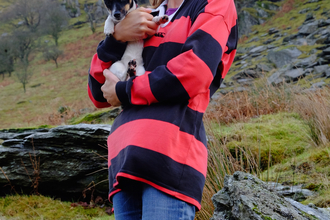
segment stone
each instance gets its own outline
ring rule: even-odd
[[[297,68],[305,68],[309,66],[316,61],[317,57],[315,54],[312,55],[306,58],[300,60],[296,60],[298,61],[294,63],[294,67]]]
[[[262,43],[266,45],[267,44],[269,44],[273,42],[277,40],[270,38],[272,39],[268,39]]]
[[[283,185],[279,183],[272,182],[268,182],[269,189],[277,193],[277,195],[292,199],[299,202],[306,200],[308,197],[316,195],[317,193],[307,189],[304,189],[302,184],[298,185],[294,185],[290,186],[286,185]]]
[[[236,74],[230,79],[235,80],[250,78],[259,78],[260,76],[257,72],[256,70],[252,69],[246,69],[248,70],[244,70]]]
[[[311,20],[315,19],[314,18],[314,17],[313,13],[308,13],[306,16],[305,22]]]
[[[251,15],[248,11],[244,10],[243,10],[239,13],[238,14],[238,21],[239,19],[238,26],[239,24],[238,28],[239,34],[238,32],[239,37],[244,36],[242,35],[247,35],[252,32],[251,31],[252,26],[260,24],[259,23],[259,21],[256,17],[255,19],[255,15]]]
[[[327,48],[322,51],[322,53],[325,55],[330,55],[330,47]]]
[[[301,14],[304,14],[311,10],[310,8],[306,8],[301,10],[297,13]]]
[[[268,55],[267,56],[268,60],[275,64],[277,68],[280,68],[292,62],[303,53],[296,48],[291,48],[293,49],[285,49],[277,51],[273,50],[269,51]]]
[[[321,74],[325,73],[326,70],[330,69],[330,66],[328,65],[322,65],[318,66],[315,66],[314,69],[315,74]]]
[[[1,167],[17,192],[28,194],[32,191],[30,178],[38,178],[38,192],[44,195],[50,196],[67,200],[76,199],[82,197],[82,192],[87,188],[89,184],[97,183],[107,179],[107,160],[99,155],[107,155],[106,142],[112,125],[88,124],[79,124],[77,125],[66,125],[44,130],[30,130],[16,133],[18,134],[13,136],[14,130],[0,131],[0,137],[6,140],[0,146],[0,161]],[[0,173],[0,197],[11,193],[7,178]],[[100,195],[106,199],[108,192],[108,187],[106,182],[95,187],[95,195]],[[103,172],[96,172],[99,170]]]
[[[280,31],[275,28],[271,28],[268,30],[268,34],[271,35],[279,32]]]
[[[293,200],[278,196],[276,193],[269,190],[268,185],[253,175],[237,171],[231,176],[225,175],[224,186],[220,191],[213,195],[212,199],[215,209],[211,220],[258,220],[267,219],[286,220],[290,219],[301,220],[309,220],[311,215],[318,217],[312,219],[326,220],[330,217],[327,213],[319,209],[313,209],[307,206],[305,206]]]
[[[321,82],[313,83],[311,86],[311,88],[322,88],[326,83],[322,81]]]
[[[286,82],[294,82],[304,77],[305,77],[305,73],[303,69],[304,68],[297,68],[299,69],[295,69],[287,71],[284,75],[284,76],[286,80]]]
[[[268,72],[269,72],[274,68],[268,64],[262,63],[258,63],[260,64],[257,64],[256,68],[257,72],[263,73]]]
[[[249,51],[249,53],[259,53],[264,51],[268,49],[267,48],[266,46],[258,46],[254,48]]]
[[[302,25],[299,30],[298,33],[299,34],[304,35],[308,35],[316,31],[318,27],[318,22],[316,21],[309,23],[305,25]]]

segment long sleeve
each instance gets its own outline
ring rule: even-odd
[[[127,82],[119,82],[116,86],[116,92],[121,102],[125,104],[128,103],[135,105],[148,105],[159,102],[192,102],[194,97],[200,94],[210,93],[210,87],[217,73],[221,70],[221,79],[225,76],[229,69],[234,57],[237,43],[237,28],[236,23],[237,19],[236,10],[232,1],[225,1],[221,4],[214,0],[212,0],[197,17],[190,29],[188,36],[182,46],[181,53],[170,60],[165,64],[157,67],[152,71],[138,77],[132,78]],[[175,39],[172,41],[180,41],[180,39]]]
[[[113,36],[105,37],[105,40],[101,41],[97,49],[97,53],[93,56],[90,67],[89,71],[88,88],[88,94],[91,100],[96,107],[100,108],[109,107],[110,105],[104,98],[102,93],[101,88],[105,81],[103,74],[103,70],[109,68],[113,62],[120,60],[126,48],[127,43],[122,43],[115,40]]]

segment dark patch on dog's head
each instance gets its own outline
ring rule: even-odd
[[[136,0],[104,0],[104,3],[106,7],[109,11],[113,20],[118,22],[123,19],[126,15],[135,5],[135,8],[137,4]]]

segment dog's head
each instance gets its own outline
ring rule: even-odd
[[[129,12],[137,8],[137,1],[135,0],[104,0],[104,3],[109,12],[111,16],[113,21],[116,23],[120,22],[126,15]]]

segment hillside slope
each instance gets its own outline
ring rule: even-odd
[[[104,38],[102,23],[97,28],[96,33],[93,34],[86,22],[82,26],[65,31],[59,40],[60,48],[64,50],[64,56],[60,58],[58,69],[53,62],[47,62],[42,59],[41,54],[33,54],[36,58],[30,67],[34,74],[27,85],[27,93],[23,92],[22,86],[16,79],[14,75],[9,78],[6,74],[4,79],[0,78],[0,128],[15,128],[36,126],[66,124],[68,119],[90,112],[97,110],[89,100],[86,89],[87,83],[87,73],[92,55],[95,53],[98,42]],[[242,37],[238,46],[238,52],[237,57],[230,71],[226,77],[224,86],[228,86],[222,90],[222,93],[227,93],[243,86],[249,85],[249,79],[240,80],[239,75],[255,69],[261,63],[269,65],[267,58],[268,49],[257,53],[258,57],[253,54],[246,59],[247,55],[252,49],[262,45],[271,46],[264,42],[274,36],[267,35],[270,29],[274,29],[279,30],[280,34],[270,44],[274,47],[283,49],[293,47],[289,44],[283,44],[284,38],[298,33],[298,29],[303,23],[308,12],[312,12],[315,18],[327,20],[330,15],[324,12],[329,10],[330,6],[330,0],[286,0],[276,4],[283,5],[278,12],[271,18],[261,25],[257,25],[253,27],[253,32],[247,36]],[[302,43],[296,47],[303,52],[300,58],[305,58],[320,45],[316,44],[310,45]],[[264,75],[268,77],[276,71],[276,67],[271,63],[268,72]],[[72,19],[70,22],[72,24],[78,21],[85,21],[86,17],[83,13],[80,17]],[[311,79],[311,82],[319,81],[324,79]],[[0,5],[7,1],[1,0]],[[330,79],[325,79],[326,84]],[[260,1],[266,4],[268,1]],[[307,11],[302,13],[303,10]]]

